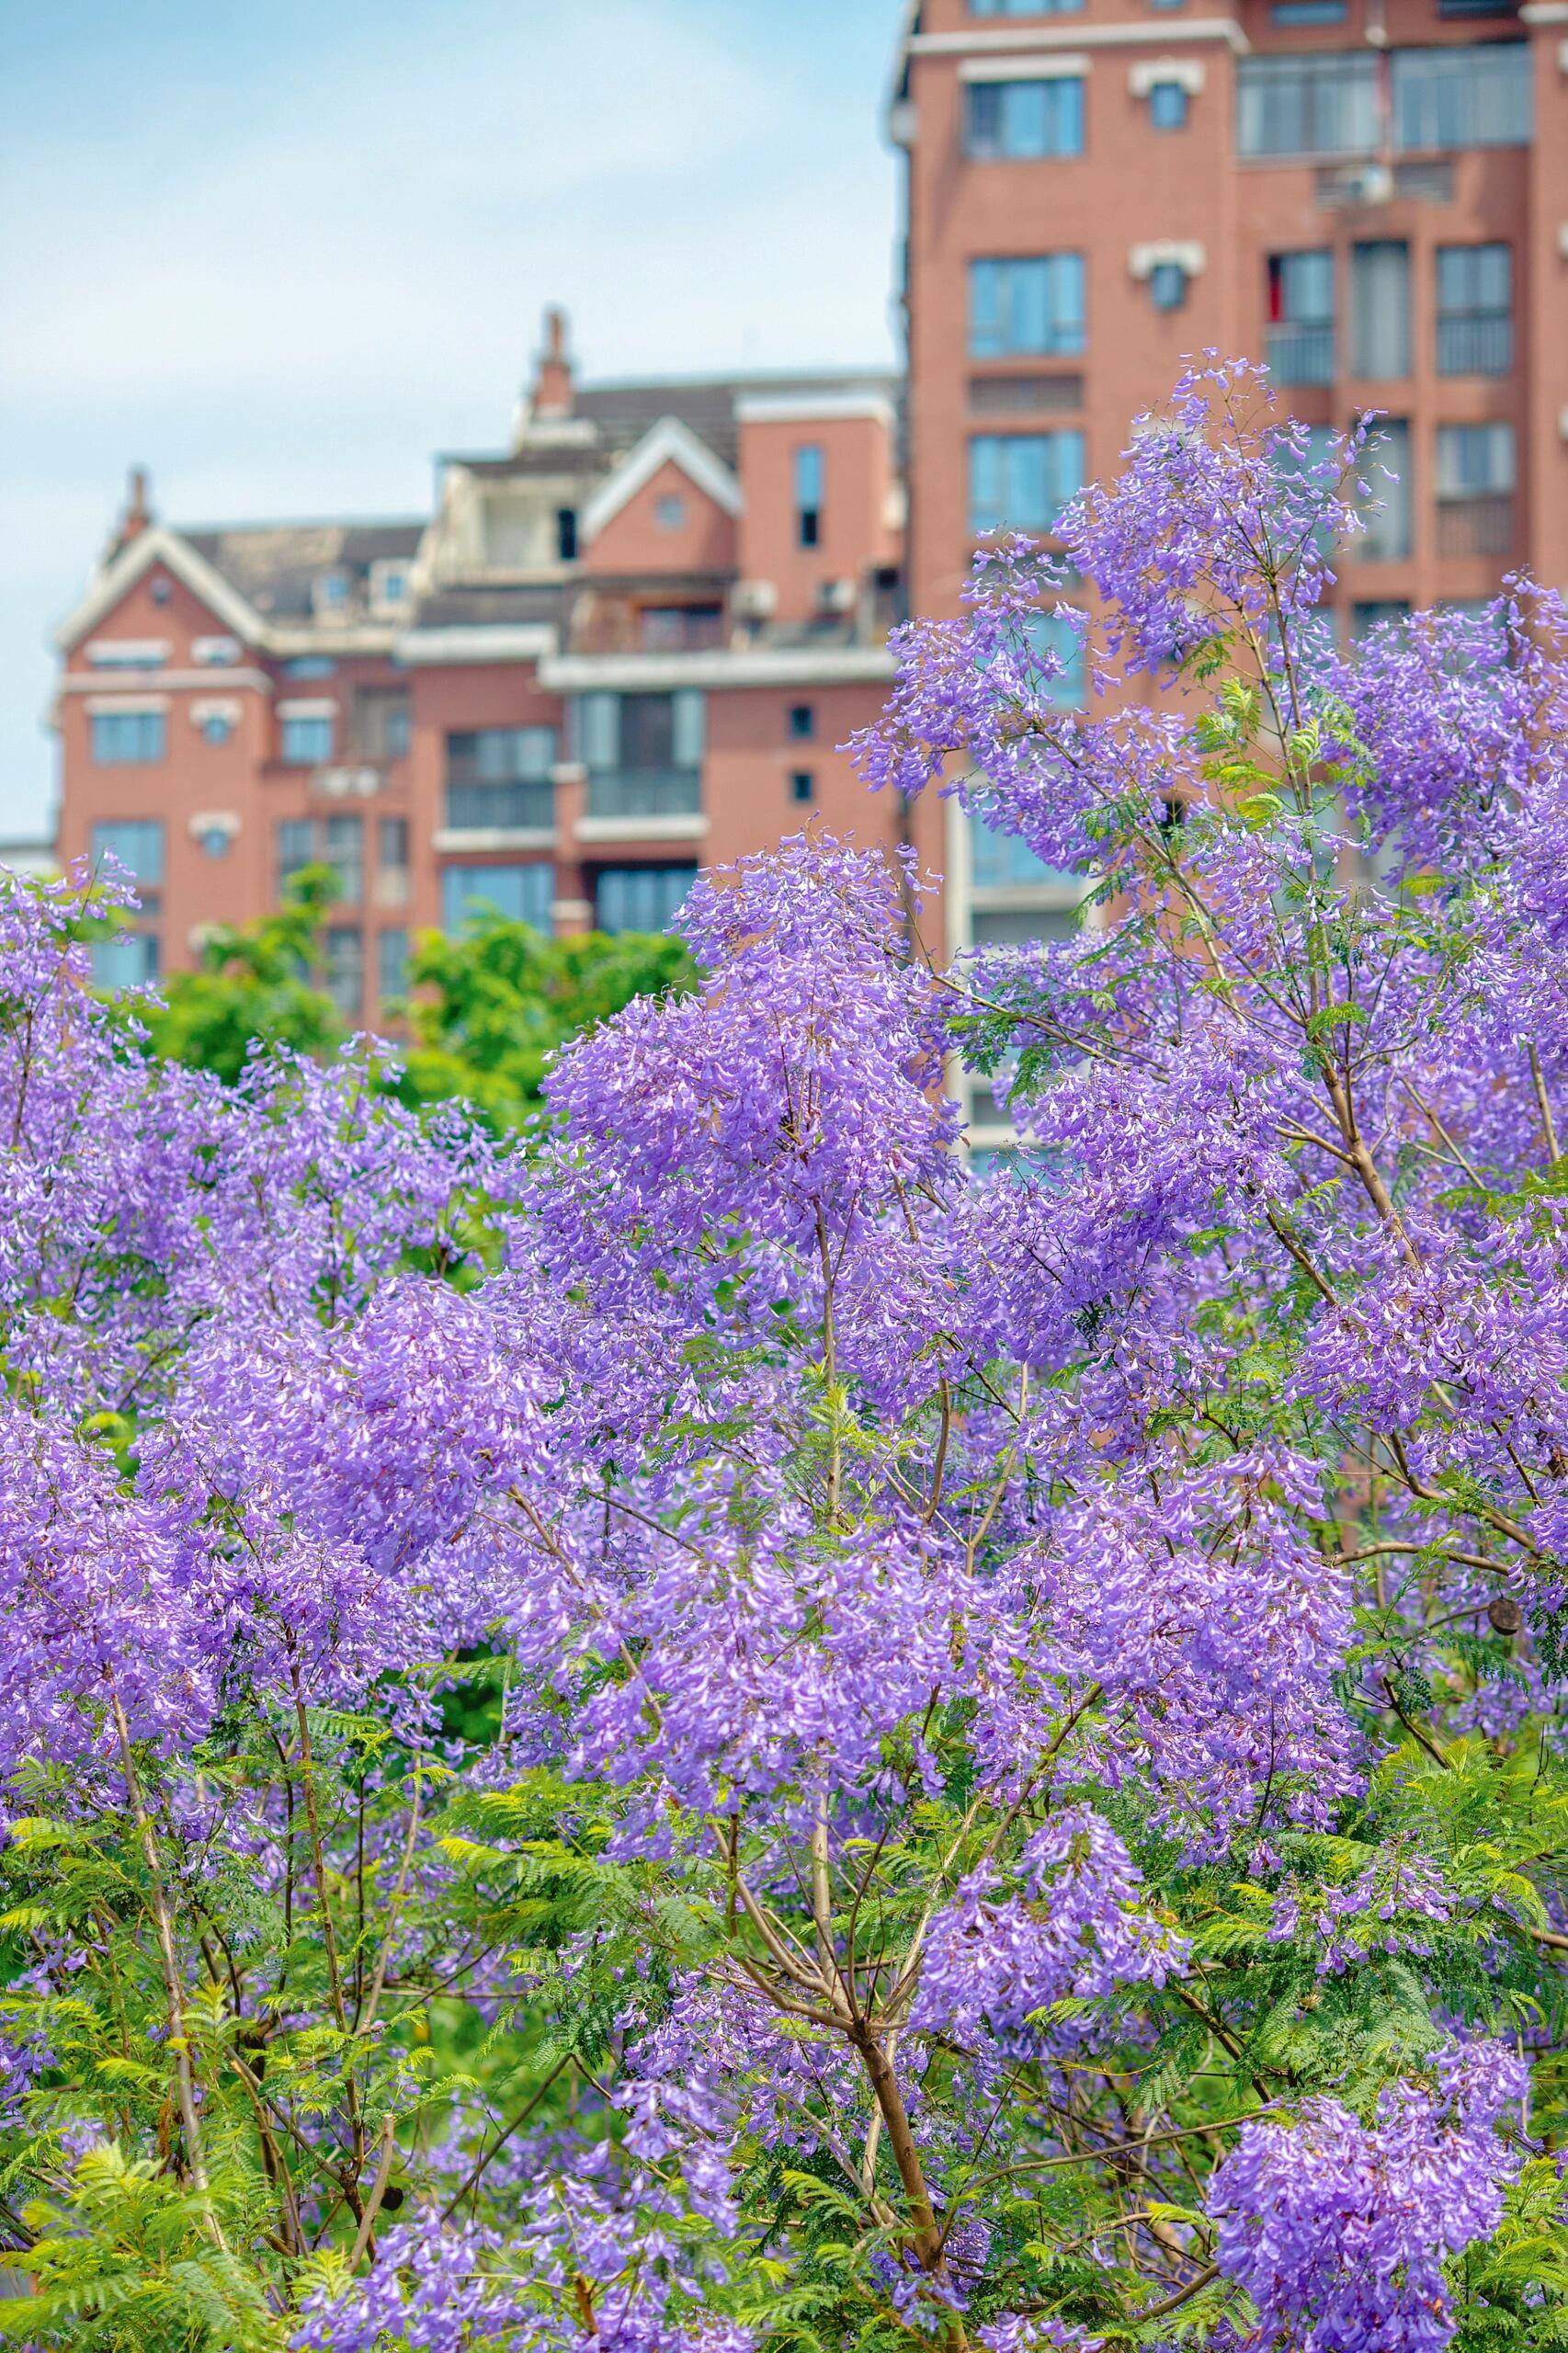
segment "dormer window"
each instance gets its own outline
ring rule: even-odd
[[[578,517],[575,508],[565,507],[556,510],[556,551],[558,560],[563,563],[575,562],[578,552]]]
[[[409,564],[401,560],[381,560],[372,564],[370,571],[370,596],[372,604],[381,611],[393,611],[407,606],[411,594]]]
[[[312,585],[312,607],[318,615],[342,613],[348,605],[350,595],[350,578],[346,571],[335,570],[318,575]]]

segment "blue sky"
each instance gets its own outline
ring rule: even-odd
[[[152,468],[155,508],[173,522],[423,511],[435,450],[501,444],[547,300],[565,302],[586,374],[880,361],[891,358],[895,165],[879,133],[899,0],[0,0],[0,833],[42,828],[53,783],[53,744],[41,724],[53,671],[47,637],[77,598],[134,460]]]

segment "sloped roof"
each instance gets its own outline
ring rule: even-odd
[[[309,619],[312,611],[312,585],[324,573],[346,572],[353,586],[362,586],[376,561],[414,558],[426,526],[421,519],[368,521],[333,520],[277,525],[219,526],[179,530],[178,535],[262,615],[268,619]]]

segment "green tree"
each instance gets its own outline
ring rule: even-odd
[[[516,1125],[539,1108],[542,1077],[551,1055],[576,1032],[613,1015],[637,995],[685,989],[692,976],[691,961],[680,941],[663,936],[591,934],[551,939],[528,926],[494,915],[481,917],[460,936],[425,935],[414,956],[410,976],[419,993],[406,1007],[413,1036],[399,1092],[411,1104],[462,1096],[499,1130]]]
[[[328,867],[306,867],[290,880],[281,907],[246,925],[216,926],[204,943],[197,971],[171,973],[161,985],[162,1003],[140,1010],[155,1052],[162,1058],[211,1070],[231,1084],[238,1077],[254,1040],[316,1056],[339,1044],[345,1032],[332,1000],[314,984],[311,974],[320,967],[325,918],[337,892],[336,878]]]

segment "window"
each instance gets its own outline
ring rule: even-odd
[[[1346,20],[1348,12],[1347,0],[1273,0],[1269,15],[1276,25],[1288,28],[1341,23]]]
[[[364,967],[364,936],[357,926],[331,926],[324,935],[324,986],[341,1018],[356,1025],[359,1019],[363,991]]]
[[[1074,12],[1083,6],[1083,0],[969,0],[969,14],[977,17],[1017,17]]]
[[[687,501],[678,494],[667,494],[661,496],[653,503],[653,519],[655,528],[664,532],[676,532],[684,529],[687,519]]]
[[[408,937],[406,930],[401,927],[381,929],[377,936],[377,995],[381,1004],[401,997],[407,988]]]
[[[696,879],[696,868],[692,864],[666,867],[638,867],[603,870],[598,875],[595,892],[596,924],[599,930],[608,933],[663,931],[671,925]]]
[[[1331,382],[1334,372],[1335,319],[1334,259],[1328,249],[1310,249],[1268,256],[1267,361],[1280,384],[1296,385]]]
[[[310,655],[292,658],[282,665],[282,676],[290,681],[302,683],[321,680],[335,675],[336,664],[333,658],[322,655]]]
[[[1081,74],[1005,82],[974,82],[965,85],[964,145],[967,155],[977,160],[1062,158],[1080,156],[1084,150],[1084,82]]]
[[[555,520],[556,551],[558,560],[564,563],[576,561],[578,551],[578,517],[575,509],[568,507],[557,509]]]
[[[1085,348],[1085,261],[1079,253],[1063,253],[1029,257],[974,259],[969,267],[970,354],[977,358],[1029,355],[1072,356]]]
[[[381,609],[395,609],[406,605],[410,593],[410,569],[404,562],[393,560],[381,560],[372,565],[370,574],[372,602]]]
[[[1378,144],[1378,61],[1372,53],[1329,53],[1241,58],[1237,65],[1237,151],[1241,156],[1356,154],[1371,153]]]
[[[93,984],[105,991],[118,991],[149,984],[156,980],[160,967],[159,940],[155,933],[141,931],[124,931],[93,941],[90,951]]]
[[[210,711],[203,716],[199,723],[199,732],[204,741],[214,747],[225,745],[231,739],[234,732],[233,721],[226,712]]]
[[[363,893],[363,819],[358,815],[335,815],[322,819],[279,820],[276,831],[278,892],[281,896],[292,876],[309,865],[324,864],[333,870],[339,901],[356,905]]]
[[[382,874],[406,872],[409,861],[409,823],[405,817],[389,816],[378,820],[378,867]]]
[[[227,667],[240,662],[243,648],[238,639],[228,635],[198,636],[192,640],[190,650],[193,663],[200,666]]]
[[[1512,365],[1513,348],[1511,247],[1500,243],[1471,245],[1439,246],[1437,253],[1437,369],[1440,375],[1506,374]]]
[[[800,445],[793,452],[793,486],[798,545],[804,550],[820,545],[824,483],[824,451],[818,445]]]
[[[1391,60],[1394,148],[1403,152],[1529,143],[1533,114],[1528,46],[1523,42],[1500,42],[1394,51]]]
[[[1353,543],[1354,553],[1359,562],[1390,562],[1408,559],[1412,550],[1413,497],[1412,494],[1410,432],[1407,419],[1381,419],[1369,444],[1363,471],[1372,494],[1361,510],[1368,528]]]
[[[1188,94],[1183,83],[1167,80],[1152,83],[1149,90],[1149,119],[1152,128],[1163,131],[1182,129],[1186,125],[1188,110]]]
[[[796,741],[810,741],[815,737],[815,718],[814,706],[811,704],[796,704],[790,708],[788,718],[788,733],[790,739]]]
[[[1187,273],[1182,263],[1168,260],[1156,263],[1151,269],[1148,281],[1151,299],[1155,309],[1165,313],[1180,309],[1185,304],[1187,284]]]
[[[148,764],[163,760],[166,747],[166,719],[163,710],[121,710],[93,712],[90,721],[92,759],[98,765]]]
[[[703,696],[699,689],[680,689],[673,693],[624,695],[592,693],[578,698],[573,709],[577,754],[588,770],[587,813],[592,818],[694,813],[699,810],[705,719]]]
[[[975,437],[970,442],[970,522],[976,535],[1006,528],[1042,532],[1050,531],[1062,505],[1079,490],[1083,478],[1085,441],[1082,431],[1072,429],[1045,434]]]
[[[811,771],[795,771],[790,774],[789,786],[790,801],[797,804],[807,804],[812,802],[815,796],[814,777]]]
[[[1437,438],[1437,494],[1440,499],[1469,498],[1512,491],[1515,485],[1514,433],[1510,423],[1493,423],[1438,426]]]
[[[203,856],[215,859],[226,857],[232,847],[234,828],[226,824],[213,823],[203,825],[196,837]]]
[[[307,715],[284,715],[281,720],[281,758],[284,764],[294,766],[316,766],[331,760],[333,747],[333,719],[331,715],[312,713]]]
[[[554,790],[551,773],[557,754],[556,731],[546,725],[449,733],[446,740],[446,824],[455,829],[506,828],[549,829],[554,824]]]
[[[1403,240],[1378,240],[1354,244],[1351,252],[1351,369],[1358,378],[1375,381],[1401,379],[1411,373],[1410,291],[1410,250]]]
[[[1053,612],[1037,611],[1026,617],[1025,632],[1035,654],[1055,668],[1049,684],[1050,698],[1062,708],[1075,708],[1085,701],[1087,668],[1085,639],[1083,631],[1069,618]]]
[[[164,881],[165,828],[161,819],[128,819],[94,824],[91,837],[91,855],[95,867],[108,856],[117,860],[139,883],[155,889]]]
[[[403,689],[365,688],[356,695],[353,710],[353,737],[356,755],[367,760],[389,762],[407,756],[411,731],[409,694]]]
[[[452,934],[493,915],[550,932],[554,889],[554,868],[548,861],[539,863],[446,866],[441,873],[443,929]]]
[[[316,577],[312,586],[312,606],[317,612],[339,612],[346,608],[349,600],[351,585],[348,574],[341,570],[333,570]]]

